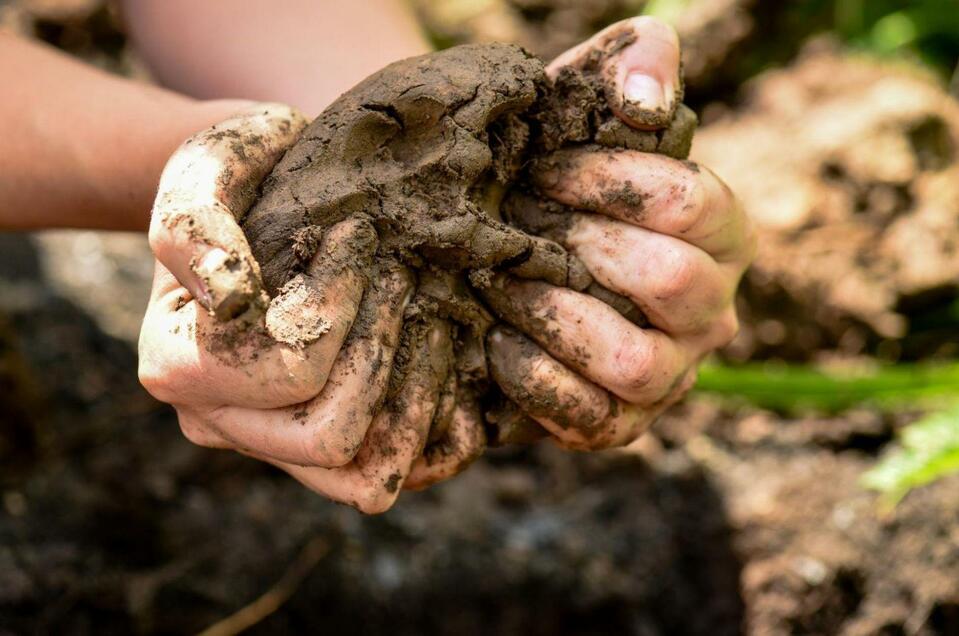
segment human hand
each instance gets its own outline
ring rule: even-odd
[[[175,407],[184,436],[202,446],[235,450],[276,465],[317,492],[371,514],[389,508],[412,469],[420,485],[453,473],[482,449],[483,436],[473,405],[442,398],[446,374],[434,372],[451,337],[441,323],[426,324],[423,337],[410,343],[408,373],[391,387],[389,374],[399,342],[403,312],[413,292],[413,275],[398,263],[373,263],[377,237],[370,223],[354,219],[341,222],[326,233],[310,265],[270,299],[264,290],[259,270],[238,222],[254,198],[257,186],[306,125],[302,116],[285,105],[259,104],[189,139],[171,158],[162,176],[151,222],[150,242],[157,258],[154,286],[140,337],[140,379],[150,393]],[[437,410],[448,418],[446,456],[427,463],[421,453]]]
[[[561,445],[581,450],[626,445],[641,435],[660,412],[683,396],[694,383],[697,363],[712,350],[729,342],[738,330],[733,300],[737,285],[755,250],[755,236],[749,221],[726,186],[707,169],[688,162],[630,150],[585,148],[563,149],[532,166],[532,178],[541,196],[569,207],[568,211],[511,220],[561,244],[581,259],[598,284],[631,300],[645,315],[649,326],[639,326],[593,296],[546,284],[499,275],[483,293],[484,300],[513,328],[495,327],[488,339],[491,373],[507,397],[552,434]],[[563,66],[584,66],[595,50],[607,50],[632,33],[635,41],[604,59],[602,69],[607,99],[617,116],[633,127],[652,130],[667,125],[681,97],[679,42],[674,30],[657,20],[645,17],[619,22],[557,58],[546,70],[554,78]]]

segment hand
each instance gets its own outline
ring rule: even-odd
[[[693,163],[627,150],[563,149],[533,168],[533,180],[541,195],[575,209],[546,235],[579,257],[599,284],[631,300],[643,311],[650,325],[642,329],[596,298],[564,288],[500,275],[484,293],[485,300],[512,328],[495,328],[487,339],[492,374],[506,395],[568,448],[594,449],[626,445],[641,435],[660,412],[676,401],[695,383],[697,363],[710,351],[731,341],[738,329],[733,300],[738,283],[756,248],[752,226],[726,186],[710,171]],[[592,51],[633,32],[635,41],[603,62],[607,97],[617,115],[632,127],[649,128],[666,124],[680,93],[678,37],[670,27],[650,17],[619,22],[557,58],[547,69],[554,77],[563,66],[584,64]]]
[[[440,323],[427,325],[424,337],[410,346],[410,370],[384,406],[405,307],[413,291],[412,274],[399,264],[373,263],[377,240],[373,227],[359,219],[340,222],[326,233],[312,263],[271,299],[264,291],[259,269],[237,221],[250,205],[257,186],[306,125],[302,116],[285,106],[260,104],[192,137],[172,156],[163,174],[151,221],[150,241],[157,258],[154,284],[140,339],[140,378],[149,393],[175,406],[185,437],[202,446],[237,450],[280,467],[317,492],[371,514],[390,508],[407,476],[415,469],[415,483],[423,485],[455,472],[482,449],[482,430],[471,405],[441,401],[442,388],[431,369],[436,352],[449,345],[449,332]],[[442,457],[422,457],[427,435],[437,409],[445,409],[449,422]]]

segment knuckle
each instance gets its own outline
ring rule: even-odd
[[[218,448],[223,446],[222,441],[213,433],[192,418],[180,415],[178,419],[180,428],[183,435],[188,441],[197,446],[208,448]]]
[[[595,424],[590,431],[570,431],[563,435],[556,436],[557,443],[564,449],[576,451],[589,452],[609,449],[619,445],[613,437],[608,420],[604,420]]]
[[[682,194],[677,200],[676,223],[676,230],[679,235],[691,234],[701,224],[712,204],[712,198],[701,172],[696,172],[690,169],[682,170],[680,180],[680,187]]]
[[[166,214],[161,212],[157,212],[150,225],[148,231],[148,242],[151,249],[156,255],[167,249],[170,242],[170,232],[165,221]]]
[[[271,390],[278,405],[285,406],[289,406],[308,401],[316,396],[322,388],[322,384],[316,385],[310,383],[307,379],[301,378],[291,379],[285,383],[274,383]]]
[[[362,438],[350,431],[335,431],[323,423],[317,423],[315,432],[311,435],[308,447],[305,451],[305,455],[312,465],[328,468],[334,468],[344,466],[353,461],[362,443]]]
[[[660,302],[670,302],[688,295],[697,283],[697,267],[693,259],[687,257],[680,252],[671,250],[663,255],[661,262],[655,269],[655,274],[650,283],[650,293],[654,299]]]
[[[319,364],[308,356],[296,352],[293,356],[286,356],[283,366],[283,381],[271,382],[272,388],[278,396],[282,398],[286,404],[297,404],[311,400],[321,392],[327,382],[328,372],[323,365]]]
[[[138,378],[141,384],[149,394],[159,401],[169,403],[174,401],[176,394],[176,383],[173,379],[173,375],[160,363],[154,357],[141,355],[138,365]]]
[[[178,232],[188,232],[196,225],[196,220],[190,211],[179,208],[169,209],[159,204],[154,210],[148,232],[148,240],[150,247],[154,250],[167,248],[173,239],[173,235]]]
[[[655,370],[655,348],[649,343],[640,341],[634,338],[625,338],[616,351],[614,355],[618,380],[621,385],[630,390],[642,389],[650,384],[654,376]]]
[[[733,341],[739,332],[740,326],[739,319],[735,309],[731,308],[718,318],[713,326],[710,342],[713,348],[723,347]]]
[[[395,489],[391,492],[384,486],[377,484],[371,484],[364,488],[356,502],[356,508],[364,514],[375,515],[384,513],[390,509],[395,503],[398,497],[399,491],[398,485],[395,485]]]

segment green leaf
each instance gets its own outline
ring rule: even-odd
[[[959,471],[959,404],[947,410],[929,415],[904,429],[900,436],[901,447],[891,452],[879,463],[862,476],[861,482],[865,487],[882,492],[884,505],[892,507],[913,488],[930,483],[948,474]]]
[[[643,14],[655,17],[674,25],[691,3],[690,0],[649,0],[643,10]]]
[[[902,10],[888,15],[877,21],[872,30],[871,39],[875,48],[880,52],[890,53],[913,43],[919,35],[919,30],[913,17]]]

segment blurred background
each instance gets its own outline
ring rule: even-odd
[[[321,628],[331,633],[458,634],[959,634],[959,469],[959,103],[949,92],[959,93],[959,4],[953,0],[414,0],[424,26],[437,46],[492,40],[518,42],[547,59],[615,20],[645,12],[670,20],[683,37],[688,102],[702,117],[692,156],[725,177],[761,228],[761,251],[739,294],[743,333],[704,368],[697,391],[658,422],[651,434],[627,451],[586,456],[537,447],[493,451],[460,478],[423,494],[408,494],[386,515],[369,519],[315,497],[275,470],[232,454],[195,448],[182,439],[172,411],[151,399],[136,383],[136,338],[153,265],[143,236],[89,232],[0,235],[0,633],[176,634],[197,632],[247,608],[211,633],[300,633]],[[0,0],[0,30],[39,39],[113,72],[150,81],[109,6],[101,0]]]

